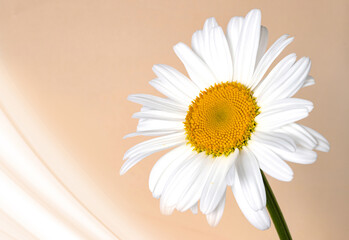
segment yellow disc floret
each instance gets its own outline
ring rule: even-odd
[[[199,94],[189,107],[184,124],[188,142],[192,145],[197,152],[206,152],[206,154],[215,156],[228,155],[237,148],[240,149],[246,145],[256,125],[255,118],[259,113],[259,108],[251,90],[242,84],[235,82],[227,82],[214,85]]]

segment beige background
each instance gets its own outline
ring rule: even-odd
[[[321,132],[331,143],[331,153],[320,153],[316,163],[308,166],[291,164],[296,176],[290,184],[270,179],[271,183],[295,239],[345,239],[348,215],[348,126],[348,75],[349,53],[348,44],[349,4],[346,0],[282,1],[184,1],[139,0],[135,1],[82,1],[0,0],[0,56],[14,86],[20,95],[46,128],[72,157],[70,162],[62,160],[62,164],[46,162],[62,180],[92,212],[122,239],[277,239],[275,228],[262,232],[252,227],[242,215],[229,191],[224,215],[217,228],[209,227],[204,216],[175,212],[171,217],[161,215],[158,200],[153,199],[148,189],[148,176],[152,166],[161,154],[149,157],[135,167],[123,177],[119,176],[123,153],[142,138],[123,140],[124,135],[135,130],[136,120],[129,118],[140,107],[125,100],[128,94],[135,93],[156,93],[147,82],[155,77],[150,68],[156,63],[169,64],[184,72],[183,66],[172,51],[172,46],[180,41],[190,43],[192,33],[202,27],[205,19],[213,15],[224,28],[232,16],[244,15],[252,8],[260,8],[262,12],[262,24],[268,27],[270,43],[286,32],[297,39],[286,49],[286,53],[296,52],[298,56],[310,56],[313,62],[311,73],[318,83],[314,86],[303,90],[297,95],[314,101],[315,109],[304,123]],[[87,188],[81,189],[77,183],[87,178],[100,194]],[[16,108],[12,117],[19,126],[25,126],[28,121],[24,118],[16,118]],[[74,175],[74,169],[83,173]]]

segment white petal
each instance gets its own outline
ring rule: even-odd
[[[160,205],[160,210],[163,215],[171,215],[173,212],[175,208],[176,207],[172,206]]]
[[[205,214],[212,212],[217,206],[220,200],[226,189],[227,184],[226,181],[226,177],[229,170],[233,164],[239,154],[239,150],[237,148],[233,153],[228,156],[216,157],[212,159],[213,163],[212,169],[202,193],[200,201],[200,210]]]
[[[235,198],[241,210],[249,222],[258,229],[261,230],[265,230],[269,228],[271,224],[271,222],[267,211],[265,207],[261,210],[255,211],[250,207],[246,199],[242,190],[238,176],[236,176],[235,183],[232,188]]]
[[[231,54],[233,61],[234,62],[236,58],[236,55],[238,43],[240,36],[242,27],[244,20],[244,18],[242,17],[233,17],[229,22],[227,28],[227,38],[231,53]]]
[[[232,80],[232,71],[233,73],[232,59],[229,48],[227,40],[223,31],[218,25],[214,18],[210,18],[205,21],[204,29],[194,33],[192,39],[192,45],[193,49],[206,63],[216,78],[217,82],[224,82]]]
[[[234,60],[234,80],[244,83],[248,86],[250,83],[254,70],[257,54],[259,44],[261,23],[261,14],[259,9],[253,9],[246,15],[241,31],[239,39],[237,48],[236,57]]]
[[[180,90],[190,98],[193,99],[200,93],[200,89],[189,79],[184,75],[175,69],[170,66],[162,64],[158,64],[153,66],[153,70],[154,72],[158,77],[158,78],[166,80],[170,83],[175,87]]]
[[[137,126],[137,131],[183,131],[184,129],[184,125],[182,121],[172,121],[153,119],[144,119],[143,121],[139,121],[138,125]]]
[[[311,164],[315,162],[317,157],[317,156],[316,152],[307,149],[301,148],[297,148],[295,152],[291,152],[287,151],[277,148],[268,146],[269,148],[283,159],[287,161],[302,164]]]
[[[149,82],[149,84],[152,86],[158,91],[174,101],[188,106],[191,103],[192,99],[190,98],[180,90],[176,88],[169,82],[163,79],[154,79]]]
[[[217,226],[221,219],[224,211],[226,195],[224,191],[224,193],[223,196],[222,196],[220,201],[215,210],[210,213],[206,215],[207,220],[210,226],[214,227]]]
[[[249,86],[253,89],[260,82],[262,78],[269,68],[274,61],[288,44],[290,44],[293,40],[293,38],[288,38],[288,35],[283,35],[273,44],[263,56],[257,66],[253,75],[252,80]]]
[[[227,185],[232,186],[233,186],[235,178],[236,168],[235,169],[235,164],[233,164],[229,170],[227,176]]]
[[[207,56],[208,55],[207,50],[208,50],[205,46],[205,38],[202,30],[199,30],[193,33],[192,38],[191,44],[193,51],[204,60],[205,60],[205,56]]]
[[[330,145],[326,138],[316,131],[308,127],[301,125],[303,127],[314,137],[317,141],[318,142],[316,147],[314,148],[319,151],[328,152],[330,149]]]
[[[311,64],[309,58],[304,57],[299,60],[283,75],[278,78],[274,84],[263,93],[263,99],[258,101],[262,101],[271,102],[276,99],[279,99],[291,97],[302,87],[307,76],[310,70]]]
[[[245,147],[240,152],[240,154],[236,161],[236,166],[237,174],[239,178],[242,190],[247,201],[251,208],[255,211],[263,209],[266,205],[266,194],[263,181],[260,170],[258,162],[253,154]]]
[[[263,145],[258,143],[259,142],[251,142],[253,143],[249,143],[248,147],[254,154],[259,163],[260,168],[265,172],[271,176],[281,181],[291,181],[293,178],[293,172],[291,168],[276,154],[274,152]]]
[[[160,200],[160,209],[175,208],[177,204],[182,197],[188,190],[195,181],[200,174],[205,165],[204,161],[201,160],[205,157],[204,153],[200,154],[195,154],[189,161],[185,162],[169,180],[165,187]]]
[[[217,27],[218,25],[214,17],[213,17],[206,19],[203,30],[196,31],[193,35],[192,38],[192,47],[195,52],[196,53],[204,60],[206,61],[206,59],[209,55],[209,49],[207,45],[208,45],[209,33],[211,29]]]
[[[210,30],[214,28],[219,26],[215,18],[213,17],[211,17],[207,19],[204,24],[203,31],[206,36],[208,35]]]
[[[281,60],[271,71],[267,76],[254,90],[254,96],[256,96],[259,104],[261,103],[263,99],[266,99],[268,95],[277,89],[282,83],[283,82],[278,81],[280,78],[286,74],[296,61],[296,54],[292,53]]]
[[[193,214],[198,214],[198,203],[194,204],[190,209],[191,210]]]
[[[221,27],[216,27],[210,30],[208,45],[210,55],[207,57],[206,61],[208,65],[216,77],[219,82],[226,82],[232,80],[233,70],[233,66],[232,59],[227,41],[224,33]]]
[[[162,136],[172,134],[181,131],[170,131],[156,130],[152,130],[150,131],[139,131],[127,134],[122,138],[124,139],[137,136]],[[183,131],[184,133],[184,130]]]
[[[263,56],[266,50],[268,42],[268,30],[265,26],[261,26],[260,34],[260,38],[258,50],[256,60],[256,67]]]
[[[251,141],[256,141],[262,144],[275,147],[286,150],[287,151],[291,151],[291,152],[296,150],[296,146],[294,141],[291,137],[284,133],[272,132],[266,133],[268,132],[260,132],[256,131],[251,137]]]
[[[209,31],[211,29],[218,26],[218,24],[215,18],[213,17],[211,17],[207,19],[204,24],[204,31],[205,33]]]
[[[174,112],[186,112],[188,107],[188,106],[175,102],[169,99],[159,97],[151,95],[145,94],[134,94],[128,96],[128,100],[142,105],[148,108],[150,108],[156,110],[160,110]]]
[[[313,77],[309,75],[308,75],[304,82],[302,87],[306,87],[311,86],[315,84],[315,81]]]
[[[183,212],[187,210],[193,206],[196,202],[198,202],[201,196],[209,175],[211,171],[213,164],[211,157],[207,157],[200,160],[204,162],[203,163],[204,167],[202,169],[200,174],[192,184],[188,190],[182,197],[178,202],[177,207],[176,205],[177,210]]]
[[[265,105],[261,105],[261,112],[266,113],[269,111],[278,111],[301,108],[306,108],[308,112],[311,112],[313,109],[313,103],[309,101],[304,99],[294,98],[286,98],[284,99],[279,99],[272,102],[264,106]]]
[[[183,165],[187,162],[191,160],[196,153],[190,148],[186,144],[180,148],[174,150],[173,149],[174,153],[168,153],[166,157],[162,158],[161,162],[158,161],[154,166],[151,173],[149,181],[150,186],[149,187],[153,194],[153,197],[158,198],[161,196],[166,186],[172,178]]]
[[[185,142],[185,133],[175,133],[169,135],[156,138],[148,140],[138,144],[131,148],[125,153],[124,158],[126,161],[123,165],[120,170],[120,174],[122,175],[128,171],[132,167],[140,161],[146,157],[156,152],[164,150],[168,148],[173,147]]]
[[[311,62],[309,58],[305,57],[299,60],[294,66],[295,70],[292,75],[288,78],[282,86],[282,88],[280,92],[277,96],[279,98],[284,98],[291,97],[303,86],[311,67]]]
[[[173,133],[184,132],[184,126],[182,122],[183,121],[165,121],[153,119],[145,119],[141,118],[139,121],[136,132],[130,133],[126,135],[123,137],[124,139],[137,136],[161,136],[168,135]],[[155,125],[156,121],[161,121],[159,125]]]
[[[287,134],[293,138],[296,144],[310,150],[312,150],[316,147],[317,143],[317,140],[302,126],[298,124],[294,123],[294,124],[287,125],[276,131],[281,132],[282,132]]]
[[[149,107],[142,106],[140,110],[140,112],[147,112],[145,111],[155,110]]]
[[[146,110],[148,111],[144,111],[133,113],[132,118],[154,119],[162,120],[177,121],[185,121],[186,113],[182,112],[174,113],[176,112],[171,112],[155,110]]]
[[[209,87],[215,83],[217,82],[217,81],[212,73],[204,61],[196,54],[186,45],[183,43],[179,43],[173,47],[176,54],[180,59],[183,63],[190,77],[197,86],[202,90]]]
[[[304,107],[305,108],[283,109],[279,109],[271,110],[267,112],[263,112],[258,115],[255,119],[257,123],[257,128],[255,129],[260,129],[264,131],[268,131],[276,129],[288,124],[290,124],[305,118],[309,115],[308,109]]]
[[[160,179],[165,177],[166,173],[166,171],[170,171],[171,169],[170,168],[174,169],[173,168],[172,164],[178,165],[188,157],[192,154],[192,150],[185,144],[183,144],[165,154],[156,162],[151,171],[149,179],[149,188],[151,192],[154,192],[156,186]],[[162,180],[166,182],[168,180]]]

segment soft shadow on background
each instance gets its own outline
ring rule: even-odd
[[[9,75],[8,85],[2,80],[1,103],[23,134],[29,138],[39,154],[45,156],[44,161],[68,189],[109,229],[122,239],[276,239],[275,228],[262,232],[251,226],[241,213],[229,190],[223,219],[215,229],[208,226],[204,215],[176,212],[171,216],[161,216],[158,200],[154,199],[148,189],[148,176],[153,165],[161,154],[152,155],[137,165],[124,176],[119,176],[123,154],[130,147],[144,138],[122,140],[123,135],[135,131],[137,121],[131,118],[132,113],[140,110],[138,105],[126,101],[127,95],[134,93],[146,93],[157,94],[147,82],[155,77],[150,68],[157,63],[169,64],[185,73],[184,69],[171,47],[180,41],[190,44],[192,32],[201,29],[206,18],[214,16],[224,29],[231,17],[245,15],[251,8],[260,8],[262,12],[262,24],[269,28],[269,45],[285,32],[295,37],[295,41],[287,48],[282,56],[294,52],[300,57],[309,56],[312,61],[311,75],[315,77],[316,85],[302,90],[297,96],[312,100],[315,106],[313,111],[303,123],[321,132],[331,142],[331,152],[319,154],[316,164],[306,166],[291,164],[295,173],[293,182],[285,183],[269,178],[285,216],[294,239],[345,239],[347,234],[348,200],[348,173],[349,161],[347,152],[349,115],[348,110],[348,79],[349,49],[348,44],[349,4],[347,0],[287,1],[163,1],[159,0],[143,1],[86,1],[82,0],[66,1],[17,0],[13,1],[0,0],[0,53],[1,61]],[[15,91],[22,100],[21,105],[12,105],[11,91]],[[46,145],[51,146],[65,156],[60,159],[55,158]],[[41,144],[46,134],[52,136],[51,141]],[[41,124],[34,123],[32,119],[39,119]]]

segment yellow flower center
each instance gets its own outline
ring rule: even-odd
[[[235,82],[227,82],[214,85],[199,94],[189,107],[184,124],[187,137],[187,139],[197,152],[201,152],[205,151],[207,155],[219,156],[223,154],[227,156],[237,148],[240,149],[246,145],[256,125],[255,118],[259,113],[259,108],[251,90],[242,84]]]

